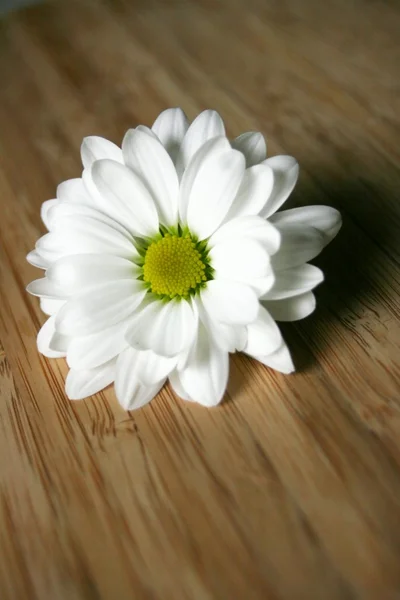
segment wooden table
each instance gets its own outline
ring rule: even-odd
[[[400,8],[398,2],[275,0],[70,0],[15,13],[0,23],[0,319],[1,361],[0,594],[1,600],[149,599],[172,600],[297,600],[400,599],[400,527],[399,294],[400,288],[399,53]],[[326,283],[317,291],[318,309],[310,319],[283,328],[299,372],[284,377],[242,356],[233,356],[226,402],[211,411],[176,399],[167,387],[151,405],[133,414],[121,410],[111,389],[83,402],[68,402],[63,391],[65,361],[49,361],[37,354],[35,335],[44,319],[35,300],[23,288],[37,273],[24,258],[44,230],[39,218],[40,202],[54,196],[57,182],[80,175],[79,145],[83,136],[96,133],[119,142],[127,128],[152,121],[161,109],[180,104],[191,118],[204,107],[215,107],[225,118],[231,136],[250,129],[261,130],[269,138],[269,154],[292,153],[302,165],[300,181],[292,205],[326,203],[342,210],[345,225],[337,239],[316,262],[326,273]]]

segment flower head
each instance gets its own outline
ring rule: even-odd
[[[49,358],[66,357],[70,369],[66,382],[66,393],[72,400],[87,397],[115,381],[116,396],[126,410],[141,407],[156,395],[168,377],[178,396],[210,407],[219,403],[227,385],[229,352],[242,351],[284,374],[294,370],[292,360],[275,321],[293,321],[311,314],[316,304],[312,289],[324,279],[321,270],[309,263],[337,233],[342,223],[338,211],[321,205],[277,212],[293,190],[298,176],[298,162],[285,155],[266,159],[266,144],[261,133],[246,133],[229,142],[220,116],[215,111],[204,111],[190,125],[181,109],[169,109],[160,114],[151,129],[141,126],[128,131],[120,148],[99,136],[85,138],[82,148],[83,177],[66,181],[57,188],[57,198],[43,203],[41,216],[49,232],[38,240],[36,247],[27,257],[30,263],[45,271],[44,277],[29,284],[28,291],[40,297],[41,308],[49,317],[38,334],[38,350]]]

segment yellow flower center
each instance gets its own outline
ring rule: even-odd
[[[166,233],[163,238],[154,242],[148,247],[144,258],[143,273],[143,280],[148,283],[152,292],[156,294],[172,298],[176,296],[187,296],[195,291],[207,278],[206,269],[207,265],[190,234],[183,237]]]

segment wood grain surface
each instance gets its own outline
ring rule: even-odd
[[[400,3],[338,0],[70,0],[26,9],[0,21],[0,453],[0,597],[4,600],[159,600],[398,600],[400,596],[400,337],[399,64]],[[212,411],[179,400],[166,388],[149,406],[133,414],[122,411],[111,389],[83,402],[69,402],[64,395],[65,361],[48,360],[37,354],[35,336],[44,319],[37,302],[23,290],[37,272],[24,258],[44,229],[38,214],[41,202],[54,196],[57,182],[80,175],[79,145],[84,135],[99,134],[119,143],[125,130],[140,123],[150,124],[163,108],[181,105],[191,117],[208,106],[220,111],[232,136],[251,129],[260,130],[269,138],[269,154],[288,153],[298,158],[302,172],[291,205],[327,203],[343,211],[344,225],[340,235],[316,262],[326,273],[326,283],[317,291],[318,309],[311,318],[282,328],[299,371],[284,377],[240,355],[232,357],[230,382],[224,403]]]

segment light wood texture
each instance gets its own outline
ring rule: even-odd
[[[400,8],[397,2],[290,0],[170,0],[70,0],[17,12],[0,23],[0,369],[1,398],[0,411],[0,596],[2,600],[143,599],[182,600],[351,600],[397,600],[400,596],[400,377],[399,354],[400,228],[399,120]],[[191,117],[206,106],[220,110],[232,135],[251,129],[261,130],[269,139],[269,154],[292,153],[301,163],[301,177],[291,205],[325,203],[341,209],[345,221],[341,234],[316,262],[326,271],[326,283],[317,291],[318,309],[310,319],[283,328],[299,371],[293,376],[284,377],[242,356],[233,356],[226,402],[212,411],[176,399],[167,387],[147,408],[134,413],[123,412],[110,389],[84,402],[70,403],[64,395],[65,361],[49,361],[37,354],[35,336],[44,318],[35,299],[26,294],[23,287],[38,274],[24,259],[43,230],[39,217],[40,202],[53,196],[58,182],[80,174],[79,145],[83,136],[98,133],[119,143],[125,130],[142,122],[150,124],[161,109],[180,104]]]

